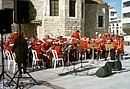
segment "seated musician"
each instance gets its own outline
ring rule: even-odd
[[[34,48],[36,51],[39,59],[43,59],[46,63],[46,66],[47,68],[50,67],[48,57],[42,54],[44,53],[43,48],[43,46],[44,42],[43,44],[41,40],[37,40],[37,43]],[[39,65],[41,66],[41,61]]]
[[[13,40],[14,39],[17,39],[18,38],[18,34],[16,30],[12,35]]]
[[[58,40],[54,42],[52,48],[52,49],[56,50],[58,57],[61,58],[62,56],[62,49],[61,45],[58,41]]]
[[[59,40],[54,40],[52,48],[54,50],[56,50],[58,57],[59,58],[63,58],[62,51],[62,46]],[[64,58],[64,63],[66,61]]]
[[[15,40],[10,34],[10,36],[8,40],[5,44],[6,51],[7,50],[10,52],[12,52],[12,48],[14,44]]]

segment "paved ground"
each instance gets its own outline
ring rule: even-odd
[[[62,69],[64,68],[51,69],[40,71],[32,73],[31,73],[35,78],[39,80],[43,80],[47,81],[52,84],[58,86],[58,88],[53,88],[52,86],[52,89],[129,89],[130,85],[130,81],[129,83],[130,77],[130,59],[126,59],[128,60],[123,60],[122,62],[123,66],[123,70],[119,71],[113,71],[113,74],[110,76],[104,78],[100,78],[95,75],[90,75],[93,74],[94,74],[99,68],[101,68],[99,67],[104,65],[105,61],[100,62],[100,64],[96,65],[96,68],[90,69],[85,69],[88,67],[83,67],[82,69],[77,69],[79,70],[83,70],[79,72],[78,71],[76,76],[74,73],[72,73],[65,75],[59,76],[59,74],[62,74]],[[84,63],[84,66],[88,65],[86,64],[88,63]],[[79,65],[76,66],[80,67],[80,63]],[[63,74],[65,71],[64,69]],[[36,88],[31,88],[34,89]],[[87,66],[89,67],[91,66]]]
[[[101,66],[105,65],[106,61],[95,61],[94,64],[90,64],[92,63],[86,61],[83,63],[83,67],[81,69],[81,65],[80,63],[75,66],[75,67],[76,71],[75,73],[74,70],[73,72],[74,66],[66,67],[59,67],[55,69],[51,68],[52,69],[45,69],[38,71],[32,72],[30,73],[34,79],[35,78],[38,82],[42,82],[43,83],[38,86],[39,85],[34,85],[28,88],[31,89],[130,89],[130,81],[129,83],[130,77],[130,59],[126,59],[121,61],[123,66],[121,71],[113,71],[113,74],[110,76],[104,78],[100,78],[98,77],[94,74]],[[6,72],[11,76],[13,75],[11,71],[12,70]],[[24,79],[25,82],[29,82],[28,79]],[[9,89],[15,89],[13,88],[6,88]],[[23,76],[28,76],[24,74]],[[27,87],[23,89],[28,89]],[[1,70],[1,66],[0,68]],[[1,87],[0,89],[2,89]]]

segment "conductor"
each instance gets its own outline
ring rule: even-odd
[[[16,40],[15,41],[12,52],[15,52],[16,56],[16,59],[15,60],[18,65],[18,69],[19,69],[23,68],[23,72],[26,73],[27,61],[26,63],[28,56],[28,50],[27,41],[24,39],[23,34],[20,34]],[[19,71],[21,75],[22,73],[21,69],[20,71]]]

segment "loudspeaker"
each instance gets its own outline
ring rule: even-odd
[[[13,22],[13,9],[6,9],[4,10],[0,10],[0,33],[11,33],[11,25]]]
[[[2,33],[4,28],[4,24],[3,26],[4,22],[4,10],[0,10],[0,33]]]
[[[29,1],[25,1],[17,0],[14,2],[14,22],[19,24],[20,22],[20,24],[29,23]]]
[[[104,65],[110,66],[112,70],[113,70],[117,71],[122,69],[122,63],[119,61],[115,61],[113,62],[106,62],[106,64]]]
[[[102,77],[106,77],[110,75],[111,75],[112,72],[111,67],[106,65],[106,66],[101,67],[97,70],[95,74],[97,75],[95,76]]]
[[[115,62],[107,62],[106,61],[105,66],[108,66],[112,69],[116,68],[115,67]]]
[[[113,70],[121,70],[122,69],[122,65],[121,61],[115,61],[115,69]]]

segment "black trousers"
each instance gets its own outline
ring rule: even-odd
[[[25,63],[18,63],[18,69],[20,74],[22,74],[22,70],[23,68],[23,73],[26,73],[27,65],[26,61]]]

